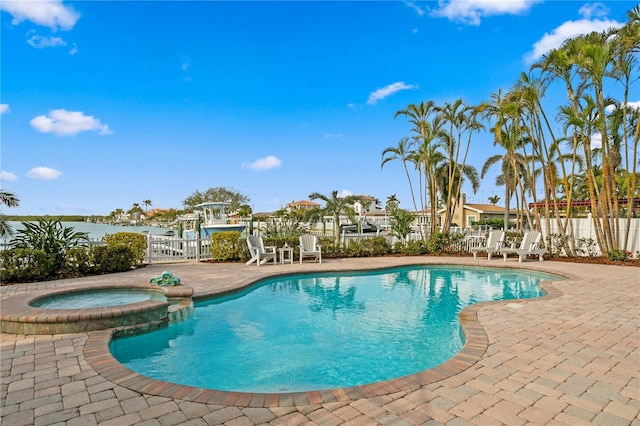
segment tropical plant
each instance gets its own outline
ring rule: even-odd
[[[131,215],[134,219],[135,220],[139,220],[140,216],[144,213],[144,211],[140,206],[138,203],[133,203],[132,208],[127,211],[127,214]]]
[[[359,196],[349,195],[342,197],[338,195],[338,191],[334,190],[329,196],[314,192],[308,196],[312,200],[319,199],[325,202],[324,208],[322,207],[323,214],[329,216],[333,216],[333,224],[334,238],[336,246],[339,246],[339,241],[340,235],[339,231],[340,227],[340,216],[344,214],[351,220],[355,220],[356,213],[353,205],[357,202],[364,202],[363,198]]]
[[[492,204],[495,205],[499,202],[500,198],[498,195],[495,195],[488,197],[488,201]]]
[[[409,211],[404,209],[396,208],[391,212],[390,225],[390,234],[400,239],[404,242],[407,236],[411,231],[411,226],[415,218],[415,214]]]
[[[145,206],[145,212],[149,211],[148,210],[148,207],[152,205],[152,201],[150,199],[146,199],[142,201]]]
[[[64,267],[67,250],[74,247],[85,247],[88,243],[88,234],[84,232],[78,232],[72,227],[64,227],[59,220],[41,220],[36,223],[30,222],[22,222],[23,229],[18,230],[15,237],[11,242],[13,248],[20,248],[37,249],[42,250],[52,257],[52,267],[55,272],[61,271]]]
[[[18,198],[12,193],[4,190],[0,190],[0,206],[4,205],[8,207],[18,207],[20,202]],[[6,219],[5,215],[0,213],[0,238],[5,238],[13,236],[13,230]]]

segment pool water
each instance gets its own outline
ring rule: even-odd
[[[107,290],[86,290],[49,296],[35,301],[30,304],[35,307],[54,309],[78,309],[116,306],[140,302],[148,300],[166,301],[164,294],[156,291],[128,289],[109,289]]]
[[[143,375],[170,382],[219,390],[274,393],[315,390],[360,385],[408,375],[437,366],[454,356],[465,344],[457,314],[466,306],[481,301],[537,297],[542,294],[539,285],[541,279],[560,279],[546,274],[499,269],[429,266],[396,268],[373,272],[297,275],[266,280],[243,292],[196,304],[195,314],[185,321],[148,334],[116,339],[111,344],[111,352],[122,364]]]

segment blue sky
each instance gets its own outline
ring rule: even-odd
[[[383,201],[395,193],[405,208],[411,208],[410,193],[401,162],[380,167],[382,151],[409,134],[410,124],[394,113],[412,103],[431,100],[440,105],[461,98],[475,106],[499,89],[508,90],[535,59],[570,36],[621,25],[636,1],[601,2],[522,0],[465,0],[434,2],[373,1],[262,1],[254,2],[190,1],[1,1],[1,29],[0,136],[2,189],[16,193],[22,205],[3,211],[7,214],[105,214],[150,199],[154,208],[181,208],[183,200],[195,191],[221,186],[234,188],[250,198],[254,212],[273,211],[294,200],[306,200],[311,192],[371,195]],[[487,157],[498,152],[489,134],[481,133],[473,138],[469,161],[480,170]],[[486,203],[488,197],[505,191],[494,185],[496,169],[485,178],[477,194],[465,187],[469,200]]]

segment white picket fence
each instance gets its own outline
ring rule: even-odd
[[[189,239],[158,235],[147,234],[147,250],[145,256],[145,262],[150,264],[152,263],[178,261],[198,261],[211,258],[211,248],[212,242],[210,238],[204,239]]]

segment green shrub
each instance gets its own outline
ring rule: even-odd
[[[211,239],[212,240],[211,253],[212,259],[218,261],[238,260],[246,256],[242,253],[248,253],[248,249],[246,247],[245,239],[241,238],[241,233],[236,231],[227,231],[223,232],[219,232],[212,234]],[[246,250],[243,251],[243,246]]]
[[[49,254],[41,249],[21,248],[7,249],[0,252],[0,282],[3,284],[7,283],[39,281],[49,277],[55,273],[53,266],[55,262],[55,255]]]
[[[408,241],[404,245],[400,243],[396,244],[396,252],[405,255],[413,256],[422,255],[428,253],[426,246],[422,240],[417,240],[413,241]]]
[[[95,265],[93,253],[93,250],[85,247],[75,247],[66,251],[66,269],[68,273],[75,274],[89,274],[95,272]]]
[[[441,233],[440,231],[432,234],[428,236],[426,247],[428,253],[434,253],[438,254],[443,253],[447,253],[460,252],[462,249],[461,243],[464,238],[464,235],[455,233],[447,232]]]
[[[631,253],[624,250],[619,249],[615,249],[608,252],[607,255],[609,259],[609,260],[616,261],[626,261],[631,257]]]
[[[95,265],[95,271],[99,273],[104,273],[123,272],[129,270],[136,265],[136,255],[130,246],[120,245],[95,246],[91,251],[92,252]]]
[[[102,240],[109,246],[125,246],[131,249],[133,256],[133,265],[137,265],[143,263],[147,246],[147,238],[142,234],[130,232],[117,232],[119,233],[105,235]]]

